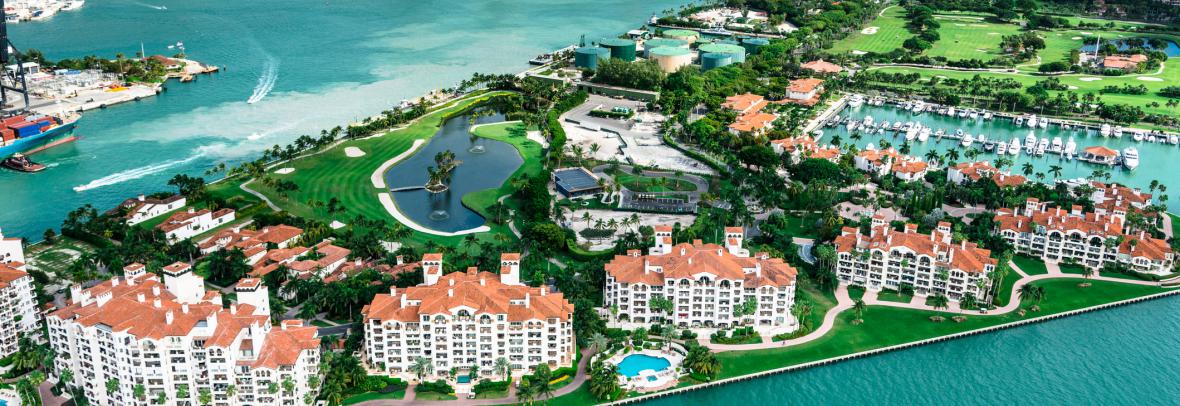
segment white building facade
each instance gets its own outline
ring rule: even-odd
[[[573,366],[575,359],[575,340],[572,324],[574,307],[561,294],[520,284],[519,254],[502,254],[500,275],[474,270],[442,275],[442,257],[438,254],[426,254],[422,262],[425,283],[405,289],[391,289],[390,294],[379,294],[363,309],[365,336],[364,358],[370,368],[407,379],[417,379],[411,367],[420,358],[428,359],[434,371],[426,376],[436,376],[456,368],[464,373],[477,366],[484,376],[496,376],[493,366],[500,357],[507,360],[515,376],[526,374],[541,363],[556,368]]]
[[[751,325],[760,330],[793,331],[798,325],[790,311],[794,304],[797,270],[778,258],[770,258],[765,252],[752,255],[743,247],[744,231],[737,227],[726,228],[725,245],[694,243],[672,244],[672,227],[660,226],[655,228],[655,244],[645,256],[635,249],[624,256],[617,256],[606,265],[606,286],[603,303],[614,313],[614,324],[649,324],[664,320],[683,328],[725,328],[740,325]],[[673,307],[671,314],[651,306],[656,297],[671,300]],[[734,312],[748,303],[754,304],[753,311],[738,315]]]
[[[66,369],[73,373],[72,387],[92,405],[111,406],[133,405],[137,406],[156,405],[195,406],[207,399],[210,405],[301,405],[315,397],[319,388],[309,387],[309,378],[319,375],[320,351],[316,328],[304,325],[298,320],[285,321],[276,326],[271,326],[266,288],[259,279],[244,279],[234,287],[240,301],[224,309],[219,292],[205,291],[202,278],[193,274],[188,264],[175,264],[165,268],[163,281],[138,263],[126,267],[125,277],[117,277],[90,288],[72,287],[70,304],[46,316],[50,345],[57,354],[54,367],[58,376]]]

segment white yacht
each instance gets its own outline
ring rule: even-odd
[[[1031,115],[1027,121],[1026,122],[1027,126],[1031,128],[1034,127],[1038,126],[1038,119],[1036,115]]]
[[[993,117],[993,113],[989,111],[986,111],[983,115],[983,119],[986,120],[991,120]]]
[[[1063,148],[1062,138],[1058,137],[1054,137],[1049,147],[1049,151],[1055,153],[1061,153]]]
[[[1022,146],[1018,137],[1014,137],[1010,142],[1008,150],[1009,154],[1014,155],[1019,155]]]
[[[1175,134],[1171,134],[1169,135],[1168,136],[1168,142],[1171,144],[1175,145],[1180,144],[1180,136],[1179,136]]]
[[[961,144],[964,147],[970,147],[974,141],[974,136],[970,134],[968,134],[963,137]]]
[[[1137,149],[1134,147],[1127,147],[1122,150],[1123,164],[1126,168],[1132,170],[1136,169],[1139,165],[1139,158]]]
[[[1047,128],[1050,120],[1042,118],[1038,123],[1038,126],[1043,129]]]
[[[1071,136],[1066,143],[1065,148],[1064,146],[1063,154],[1068,157],[1071,157],[1076,154],[1077,145],[1073,137]]]
[[[873,125],[874,119],[870,116],[866,116],[862,121],[862,126],[866,127],[870,127]]]
[[[920,113],[925,109],[925,105],[924,103],[920,101],[916,101],[913,105],[911,111],[916,114]]]
[[[1049,145],[1049,141],[1045,138],[1041,138],[1037,144],[1035,151],[1035,156],[1043,156],[1047,149]]]
[[[74,0],[69,2],[61,9],[64,11],[68,11],[77,9],[81,7],[85,4],[85,0]]]
[[[1112,133],[1112,129],[1110,125],[1108,124],[1103,124],[1100,128],[1100,134],[1105,137],[1109,137]]]
[[[1024,142],[1025,147],[1027,152],[1031,153],[1036,146],[1037,141],[1037,137],[1035,136],[1033,131],[1030,131],[1026,136]]]
[[[1024,120],[1023,116],[1017,116],[1014,121],[1016,126],[1021,126],[1024,124]]]
[[[949,107],[947,110],[946,115],[950,116],[954,116],[956,111],[954,107]]]
[[[1132,133],[1132,137],[1134,141],[1140,142],[1144,141],[1145,137],[1145,135],[1144,131],[1140,130],[1136,130]],[[1152,137],[1152,141],[1154,142],[1154,137]]]
[[[862,106],[864,103],[864,99],[862,95],[857,94],[851,97],[848,102],[848,106],[855,108]]]
[[[972,119],[978,119],[979,117],[979,113],[974,111],[972,111],[969,113],[969,117]]]
[[[1121,138],[1123,135],[1123,128],[1121,127],[1117,127],[1117,126],[1113,129],[1112,135],[1117,138]]]
[[[1008,144],[1003,142],[997,142],[996,148],[995,152],[999,155],[1003,155],[1007,153],[1008,148]]]
[[[902,128],[903,124],[900,120],[894,123],[893,123],[892,127],[891,127],[893,131],[898,131]]]
[[[958,113],[958,117],[961,118],[966,118],[968,115],[968,111],[964,110],[960,110]]]
[[[917,136],[918,140],[923,142],[927,141],[932,132],[930,128],[928,127],[923,127],[919,132]]]
[[[846,124],[846,128],[849,132],[850,131],[857,127],[860,122],[860,121],[853,120],[849,120]]]
[[[922,129],[921,124],[917,124],[912,126],[906,131],[905,138],[906,141],[912,141],[916,138],[918,134]]]

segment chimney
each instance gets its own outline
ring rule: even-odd
[[[480,282],[480,286],[486,286],[486,279],[483,277],[481,277],[479,281]]]
[[[548,292],[547,291],[547,287],[542,286],[540,289],[540,295],[542,296],[546,296]]]
[[[449,280],[449,286],[455,286],[455,279],[453,278]]]
[[[156,285],[152,287],[152,292],[153,296],[159,296],[160,294],[160,289],[159,285]]]
[[[237,304],[231,304],[229,308],[230,312],[232,315],[236,315],[237,313]]]
[[[189,207],[186,212],[190,214],[195,213],[195,209],[193,207]]]
[[[161,300],[157,298],[153,300],[153,307],[156,308],[161,308],[162,306]]]
[[[396,255],[396,264],[399,265],[403,265],[404,263],[404,259],[402,255],[398,255],[397,257]]]
[[[145,295],[142,293],[138,293],[137,296],[137,301],[141,303],[144,303],[146,299],[145,300]]]
[[[187,303],[183,303],[181,309],[182,307],[182,313],[184,314],[188,314],[189,312],[189,306]]]
[[[119,278],[117,277],[112,277],[111,279],[112,287],[117,287],[119,284]]]
[[[448,297],[453,297],[453,288],[448,288],[448,289],[447,293]]]
[[[391,286],[390,289],[390,296],[397,296],[397,287],[395,286]]]
[[[165,323],[171,325],[174,319],[174,315],[173,312],[170,310],[165,313]]]
[[[524,300],[524,304],[526,308],[529,308],[531,303],[531,294],[528,292],[526,292]]]

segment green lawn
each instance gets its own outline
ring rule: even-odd
[[[319,219],[326,222],[337,220],[347,223],[353,216],[362,215],[368,218],[392,221],[392,217],[380,203],[376,195],[387,190],[373,187],[370,178],[374,171],[387,160],[408,150],[417,139],[426,140],[433,136],[446,118],[459,113],[479,102],[504,93],[489,93],[452,102],[442,106],[405,127],[388,132],[382,136],[346,141],[316,154],[295,159],[280,166],[294,168],[294,172],[285,175],[273,174],[276,178],[295,182],[300,187],[285,198],[257,182],[249,184],[251,188],[265,194],[277,205],[296,216]],[[429,239],[444,245],[458,245],[463,237],[441,237],[415,232],[406,243],[421,244]],[[325,202],[334,197],[342,201],[345,212],[330,217],[323,208],[315,209],[306,203],[312,200]],[[486,206],[475,205],[494,199],[498,192],[480,192],[463,198],[465,203],[473,198],[472,209],[482,213]],[[506,226],[489,224],[492,232],[479,234],[478,238],[490,240],[495,233],[511,234]],[[501,133],[493,128],[483,135],[493,137],[502,135],[516,146],[518,137],[506,129]],[[364,156],[353,158],[345,156],[345,147],[355,147],[365,152]],[[532,147],[526,147],[525,167],[529,165]],[[221,193],[234,193],[227,190],[235,186],[230,182],[221,187]]]
[[[903,295],[896,291],[892,290],[888,290],[882,289],[878,294],[877,299],[881,301],[885,301],[903,303],[909,303],[912,299],[912,295]]]
[[[904,25],[908,22],[904,19],[905,9],[898,6],[892,6],[885,10],[882,16],[876,19],[861,30],[857,30],[842,40],[836,42],[830,51],[836,53],[841,53],[857,51],[866,52],[886,53],[901,47],[903,42],[914,36]],[[872,33],[872,27],[877,27],[876,32]]]
[[[813,239],[818,237],[817,228],[815,225],[816,220],[820,218],[818,214],[805,214],[801,215],[793,213],[784,213],[787,224],[787,234],[792,237],[811,238]]]
[[[620,170],[609,173],[619,184],[634,192],[646,193],[665,192],[677,192],[696,191],[696,185],[692,182],[674,177],[650,177],[638,175]]]
[[[1002,36],[1020,34],[1019,26],[1012,24],[996,24],[983,21],[986,15],[967,13],[957,13],[955,14],[939,14],[934,17],[941,25],[939,31],[940,39],[934,43],[932,48],[923,53],[931,57],[944,57],[950,60],[963,60],[974,59],[989,61],[1004,54],[1000,44]]]
[[[504,398],[508,396],[508,391],[490,391],[476,394],[475,399],[499,399]]]
[[[1071,264],[1059,263],[1058,266],[1062,273],[1071,274],[1076,274],[1080,275],[1084,274],[1084,266]]]
[[[865,292],[865,288],[860,286],[848,286],[847,288],[849,296],[853,301],[860,300],[863,296]]]
[[[415,394],[415,400],[441,401],[448,400],[455,400],[458,398],[456,396],[449,394],[444,394],[433,392],[423,392]]]
[[[1026,274],[1032,276],[1032,275],[1047,274],[1048,272],[1043,261],[1039,259],[1034,258],[1022,255],[1014,255],[1011,261]]]
[[[1171,219],[1171,225],[1172,233],[1173,237],[1180,237],[1180,216],[1177,216],[1171,213],[1166,213]]]
[[[733,377],[776,368],[960,332],[1016,321],[1022,319],[1016,312],[993,316],[968,316],[966,321],[959,323],[948,321],[941,323],[930,322],[928,317],[939,313],[881,306],[873,306],[865,313],[863,325],[851,326],[852,312],[845,312],[840,315],[833,331],[816,341],[793,347],[737,352],[723,352],[716,355],[722,364],[721,378]],[[1100,281],[1094,281],[1092,288],[1079,288],[1075,279],[1039,281],[1035,284],[1045,287],[1048,299],[1040,304],[1042,311],[1028,313],[1025,319],[1160,292],[1160,288]]]
[[[349,405],[373,400],[392,399],[403,399],[405,394],[404,389],[390,393],[368,392],[352,396],[343,400],[343,405]]]

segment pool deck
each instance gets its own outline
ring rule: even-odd
[[[656,350],[645,349],[637,351],[633,351],[616,354],[605,361],[618,366],[628,357],[636,355],[643,355],[663,359],[669,361],[669,366],[660,371],[648,370],[638,371],[636,375],[629,377],[619,373],[619,379],[621,386],[640,392],[649,392],[662,390],[674,385],[678,382],[680,374],[678,370],[685,357],[676,351],[670,350]],[[673,343],[672,345],[680,346]],[[649,379],[653,377],[657,379]]]

